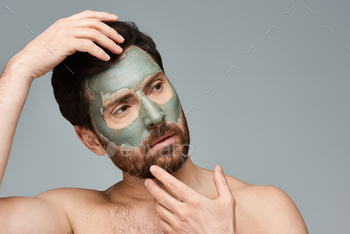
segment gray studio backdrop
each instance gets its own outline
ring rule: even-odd
[[[349,87],[350,61],[350,1],[159,1],[54,1],[50,0],[22,1],[0,0],[0,27],[1,31],[0,56],[1,72],[11,57],[58,19],[89,9],[114,13],[122,20],[134,21],[140,28],[154,39],[163,58],[166,73],[177,90],[185,112],[192,110],[187,114],[193,150],[192,160],[201,167],[212,169],[220,163],[226,173],[251,184],[277,186],[290,195],[300,210],[311,233],[348,233],[350,187],[349,183],[350,123]],[[107,157],[94,155],[77,138],[71,125],[61,116],[54,98],[50,82],[51,72],[33,83],[18,125],[4,181],[0,189],[0,196],[32,196],[47,190],[60,187],[78,187],[102,190],[122,179],[121,173]]]

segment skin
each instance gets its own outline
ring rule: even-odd
[[[153,174],[157,179],[148,181],[147,188],[144,180],[123,172],[123,180],[103,191],[74,188],[63,188],[46,191],[33,197],[9,197],[0,199],[0,225],[3,233],[115,233],[119,230],[123,233],[139,233],[143,231],[149,233],[179,233],[210,233],[213,229],[223,231],[223,224],[232,231],[236,229],[236,233],[308,233],[305,224],[296,206],[287,194],[275,187],[250,185],[230,176],[219,172],[220,165],[213,171],[198,167],[188,158],[186,164],[171,175],[158,167]],[[111,16],[107,13],[86,11],[66,18],[59,20],[30,43],[10,60],[0,78],[0,123],[0,169],[1,181],[5,170],[18,120],[33,80],[45,74],[58,64],[68,55],[78,51],[87,52],[103,60],[108,60],[102,50],[92,43],[92,40],[115,53],[122,52],[115,42],[122,43],[123,39],[114,31],[102,24],[101,20],[108,21],[117,20],[117,16]],[[99,136],[80,126],[75,126],[75,130],[79,138],[90,150],[98,155],[102,155],[106,152],[99,140]],[[212,210],[216,218],[223,212],[225,220],[215,219],[205,206]],[[204,225],[196,225],[199,216]],[[167,206],[170,213],[164,213]],[[50,48],[54,55],[44,47]],[[186,190],[194,192],[189,194]],[[199,157],[211,157],[203,155]]]
[[[87,86],[94,94],[94,98],[91,104],[92,114],[96,127],[102,138],[114,143],[114,145],[126,147],[138,147],[148,134],[149,125],[154,124],[160,124],[165,116],[165,121],[177,123],[180,116],[180,102],[176,92],[170,82],[166,77],[166,90],[160,92],[154,87],[145,87],[149,82],[153,82],[153,85],[162,84],[153,79],[157,75],[164,75],[158,65],[142,50],[133,46],[124,53],[124,57],[112,67],[89,78]],[[116,103],[114,101],[122,98],[127,95],[131,96],[124,103],[120,101]],[[130,107],[126,110],[120,110],[120,107]],[[123,114],[129,109],[131,113]]]
[[[117,167],[131,175],[141,178],[155,178],[148,170],[152,164],[158,165],[170,172],[174,172],[183,166],[188,157],[189,141],[189,133],[186,119],[181,107],[177,93],[167,77],[160,68],[146,52],[135,46],[129,46],[123,53],[120,60],[110,67],[87,79],[86,92],[90,93],[91,105],[91,114],[98,133],[107,146],[106,152]],[[165,148],[157,149],[151,146],[163,135],[170,135],[174,138],[173,145]]]

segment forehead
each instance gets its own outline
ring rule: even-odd
[[[104,91],[102,93],[114,92],[124,88],[136,90],[139,89],[140,85],[145,78],[155,73],[155,72],[162,71],[160,67],[156,64],[146,52],[137,47],[133,46],[125,52],[123,56],[120,60],[110,67],[88,78],[87,86],[92,90],[98,92]]]

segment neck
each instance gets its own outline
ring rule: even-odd
[[[134,201],[145,202],[153,202],[154,198],[148,191],[144,185],[145,179],[140,179],[130,175],[123,172],[123,180],[118,187],[118,193],[122,193],[124,197]],[[196,166],[191,160],[191,158],[188,158],[184,166],[175,172],[174,172],[173,176],[188,186],[196,190],[201,186],[201,182],[200,178],[201,178],[203,172],[200,167]],[[158,185],[166,191],[165,187],[159,180],[153,179]]]

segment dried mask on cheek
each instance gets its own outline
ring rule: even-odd
[[[91,103],[91,112],[96,128],[103,139],[114,144],[125,148],[132,147],[139,147],[142,141],[149,134],[147,123],[161,117],[165,117],[165,121],[177,123],[180,117],[180,102],[177,93],[167,78],[167,81],[171,89],[172,95],[170,99],[163,104],[159,104],[153,101],[144,94],[141,88],[141,83],[148,77],[157,72],[163,72],[160,68],[150,57],[146,52],[136,47],[132,47],[131,49],[127,50],[121,60],[112,66],[97,74],[87,79],[87,88],[94,94],[94,98]],[[106,103],[110,102],[117,97],[128,92],[132,93],[139,101],[138,113],[130,124],[124,127],[119,129],[111,127],[107,122],[104,114],[106,110],[110,112],[111,110],[106,107]]]

